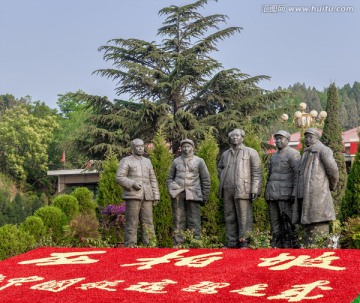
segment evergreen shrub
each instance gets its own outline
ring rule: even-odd
[[[68,218],[70,220],[74,218],[75,216],[79,214],[79,203],[76,197],[72,195],[64,194],[55,197],[52,203],[53,206],[57,207],[63,211]]]
[[[345,222],[341,235],[340,239],[341,247],[346,248],[354,248],[359,249],[360,247],[360,216],[357,217],[351,218],[350,218]]]
[[[345,222],[348,218],[355,217],[360,217],[360,143],[358,146],[358,151],[356,155],[349,174],[347,179],[347,183],[344,197],[342,200],[340,210],[340,221]]]
[[[36,216],[33,215],[26,218],[24,222],[20,224],[20,229],[27,231],[30,234],[34,237],[36,241],[39,241],[46,233],[46,228],[43,221],[40,217]]]
[[[160,130],[155,136],[153,140],[153,147],[150,151],[150,157],[159,186],[160,200],[158,204],[153,209],[153,217],[155,232],[157,239],[158,247],[173,247],[173,218],[171,202],[171,198],[168,192],[166,184],[166,180],[171,164],[173,160],[173,156],[166,144],[165,138]]]
[[[225,226],[222,201],[219,199],[218,194],[219,181],[217,169],[217,159],[219,151],[218,145],[215,139],[211,134],[207,134],[201,143],[198,150],[197,155],[202,158],[205,162],[209,172],[211,182],[210,186],[209,201],[201,208],[202,224],[202,231],[212,243],[210,244],[214,245],[225,241]]]
[[[79,205],[79,209],[80,213],[90,213],[94,214],[96,209],[96,204],[94,200],[94,195],[92,191],[85,187],[78,187],[70,194],[73,196],[77,199]]]
[[[45,206],[40,208],[36,211],[34,215],[40,217],[43,221],[48,233],[52,235],[52,239],[56,242],[56,241],[60,240],[64,233],[63,228],[68,222],[68,220],[65,214],[60,208],[53,206]]]
[[[81,247],[92,246],[88,244],[90,244],[92,240],[97,241],[100,237],[99,226],[99,222],[96,217],[95,213],[83,212],[85,213],[81,213],[71,220],[68,226],[67,231],[65,234],[67,240],[71,246]]]
[[[99,182],[98,193],[96,201],[99,207],[105,207],[108,205],[114,205],[114,204],[118,205],[123,201],[121,200],[122,194],[122,188],[116,181],[116,174],[118,166],[118,160],[115,154],[110,154],[103,163],[101,172],[99,178]]]
[[[35,238],[26,231],[18,228],[14,225],[6,224],[0,228],[0,261],[5,259],[25,252],[31,249],[35,244]]]

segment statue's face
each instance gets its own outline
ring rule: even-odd
[[[318,141],[318,137],[315,135],[310,133],[306,133],[304,136],[304,140],[305,144],[307,147],[311,146],[317,142]]]
[[[286,137],[279,135],[278,134],[275,138],[275,144],[278,150],[282,150],[284,148],[288,145],[288,139]]]
[[[193,152],[193,147],[192,145],[188,143],[184,143],[181,147],[182,154],[185,156],[188,156],[192,154]]]
[[[235,146],[240,145],[243,141],[243,137],[241,135],[240,131],[236,131],[232,132],[229,136],[230,140],[230,144]]]
[[[135,141],[137,142],[133,143],[132,148],[133,153],[138,156],[142,156],[144,153],[144,143],[141,141]]]

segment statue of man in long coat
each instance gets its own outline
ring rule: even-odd
[[[315,128],[308,128],[304,134],[305,147],[300,161],[296,190],[296,198],[295,207],[293,213],[293,223],[301,223],[304,228],[304,234],[305,246],[311,245],[317,236],[327,236],[329,233],[329,222],[335,220],[335,212],[331,193],[336,187],[339,177],[338,167],[333,156],[332,150],[319,141],[320,135],[319,131]]]

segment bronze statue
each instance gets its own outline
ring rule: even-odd
[[[261,192],[262,178],[262,173],[261,162],[257,151],[243,144],[243,140],[245,136],[245,132],[240,129],[235,129],[229,133],[230,149],[224,152],[218,164],[218,172],[220,180],[219,195],[224,199],[224,211],[226,228],[227,242],[226,246],[230,248],[234,248],[238,247],[245,248],[249,246],[249,239],[245,234],[253,230],[253,210],[252,203],[258,196]]]
[[[288,146],[290,134],[284,130],[280,130],[274,135],[275,139],[275,143],[278,151],[272,155],[269,166],[265,194],[265,198],[268,204],[269,209],[271,232],[272,235],[271,246],[275,248],[296,248],[297,246],[295,226],[291,221],[291,211],[292,205],[295,200],[295,187],[300,157],[300,153],[296,150]]]
[[[150,246],[149,237],[155,237],[153,222],[153,207],[160,199],[158,185],[151,161],[143,156],[144,152],[144,143],[141,139],[136,139],[131,142],[132,155],[126,157],[121,160],[116,174],[116,180],[123,188],[122,198],[125,200],[126,204],[125,219],[126,217],[125,230],[125,247],[135,247],[137,244],[137,233],[139,222],[141,223],[142,235],[142,241],[144,245]]]
[[[306,148],[304,148],[299,165],[299,171],[297,180],[296,199],[293,214],[293,223],[301,223],[304,228],[304,234],[305,246],[311,245],[316,236],[327,236],[329,233],[329,221],[335,220],[335,213],[332,196],[330,191],[334,190],[337,184],[339,177],[338,167],[333,156],[332,150],[319,141],[320,134],[316,128],[308,128],[304,134],[304,140]]]
[[[193,230],[195,238],[199,238],[201,231],[201,219],[200,206],[207,202],[210,189],[210,178],[207,167],[204,160],[194,155],[194,141],[187,139],[180,142],[182,155],[173,160],[167,178],[167,185],[168,191],[172,199],[172,206],[174,222],[174,246],[180,246],[184,243],[184,239],[182,233],[185,229]]]

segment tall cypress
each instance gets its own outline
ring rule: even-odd
[[[358,144],[358,151],[356,155],[349,174],[347,181],[346,189],[344,197],[341,203],[340,214],[340,218],[342,222],[346,221],[348,218],[360,216],[360,144]],[[360,137],[360,131],[359,134]]]
[[[339,181],[336,188],[332,193],[336,213],[338,216],[340,209],[340,204],[345,192],[347,174],[346,171],[346,167],[344,155],[343,156],[342,131],[339,121],[339,114],[340,108],[338,91],[334,83],[332,83],[329,88],[327,94],[327,103],[326,110],[328,115],[325,121],[321,142],[332,149],[334,156],[336,162],[339,170]]]
[[[173,220],[171,202],[171,198],[167,190],[166,184],[166,180],[173,158],[172,154],[167,145],[164,137],[160,129],[156,134],[153,141],[153,148],[149,151],[150,157],[159,186],[160,196],[160,202],[153,209],[154,226],[158,244],[161,247],[172,247],[173,243],[173,238],[172,234],[173,230]]]
[[[223,212],[223,206],[218,196],[219,180],[217,170],[217,157],[219,152],[219,148],[217,143],[214,137],[210,134],[206,134],[204,139],[201,143],[198,151],[196,154],[204,160],[208,169],[210,176],[211,181],[210,188],[209,199],[205,206],[203,206],[201,210],[202,216],[202,230],[209,239],[215,244],[225,241],[225,226]]]

